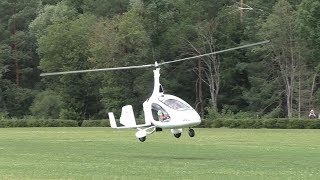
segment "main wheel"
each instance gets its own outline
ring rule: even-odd
[[[144,142],[146,140],[146,136],[144,137],[139,138],[138,137],[139,141]]]
[[[176,133],[178,134],[174,134],[174,135],[176,138],[180,138],[181,134],[182,133]]]
[[[194,137],[195,135],[195,131],[193,129],[189,129],[189,135],[190,137]]]

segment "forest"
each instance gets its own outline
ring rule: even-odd
[[[310,109],[314,109],[316,113],[320,113],[320,4],[320,0],[143,0],[0,0],[0,118],[23,118],[27,117],[70,120],[107,119],[107,112],[114,112],[118,118],[123,105],[132,104],[137,117],[143,117],[142,104],[152,93],[153,83],[153,69],[137,69],[118,71],[75,74],[41,77],[39,73],[149,64],[168,61],[212,52],[270,39],[270,43],[167,65],[161,67],[161,82],[166,93],[176,95],[189,103],[204,117],[211,112],[223,115],[236,115],[248,117],[283,118],[306,118]]]

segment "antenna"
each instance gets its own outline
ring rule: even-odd
[[[46,76],[57,75],[70,74],[83,73],[90,72],[109,71],[117,70],[136,69],[141,68],[156,67],[156,68],[160,66],[165,64],[169,64],[182,61],[194,59],[206,56],[222,53],[239,49],[241,49],[254,46],[263,44],[271,42],[269,40],[265,40],[260,42],[249,44],[241,46],[231,48],[213,52],[205,54],[189,57],[160,63],[155,62],[154,64],[150,64],[133,66],[117,67],[111,68],[93,69],[85,70],[65,71],[61,72],[43,73],[39,75],[42,76]]]

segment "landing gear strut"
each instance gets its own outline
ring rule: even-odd
[[[194,137],[195,135],[195,131],[193,129],[189,128],[189,135],[190,137]]]

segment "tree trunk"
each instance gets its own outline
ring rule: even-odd
[[[298,117],[300,120],[301,116],[301,74],[299,70],[298,88]]]
[[[11,54],[13,58],[14,69],[15,75],[15,81],[17,86],[20,86],[20,78],[19,74],[20,74],[19,66],[17,56],[17,51],[16,44],[14,41],[11,45]],[[16,21],[14,18],[13,25],[11,32],[13,36],[16,34]],[[15,15],[15,9],[13,12],[13,15]]]
[[[316,79],[318,75],[316,72],[313,77],[312,84],[311,88],[310,97],[309,105],[312,106],[313,106],[313,91],[314,93]]]
[[[198,94],[198,99],[200,103],[200,106],[203,106],[202,97],[202,85],[201,81],[209,87],[210,94],[211,100],[210,98],[211,105],[213,110],[217,111],[217,97],[219,92],[220,68],[220,61],[216,55],[211,55],[206,57],[202,57],[202,62],[200,59],[201,64],[198,64],[198,75],[199,79]],[[216,24],[213,22],[209,22],[203,26],[198,32],[198,40],[195,47],[190,41],[189,44],[195,53],[200,55],[206,53],[210,52],[211,53],[215,51],[215,46],[216,40],[214,36],[214,33],[216,29]],[[202,109],[204,108],[200,107]]]
[[[203,99],[202,82],[202,67],[201,60],[198,60],[198,78],[199,80],[197,82],[197,109],[200,114],[201,118],[204,118],[204,112]]]

